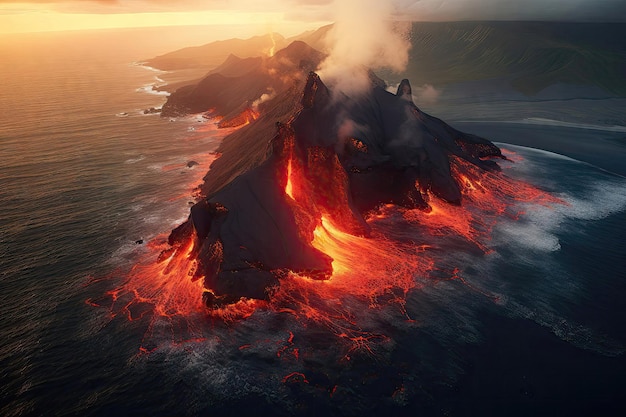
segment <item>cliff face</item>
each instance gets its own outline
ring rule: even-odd
[[[242,298],[266,299],[280,282],[281,275],[291,272],[314,279],[328,279],[332,273],[332,258],[312,245],[316,231],[323,222],[342,232],[357,236],[368,236],[370,231],[364,215],[380,204],[395,204],[411,209],[430,210],[428,199],[430,194],[456,205],[462,204],[458,181],[451,172],[449,159],[452,155],[484,170],[498,170],[497,164],[484,158],[501,157],[499,149],[487,140],[457,131],[440,120],[421,112],[412,101],[410,84],[404,79],[395,95],[373,82],[369,92],[357,97],[349,97],[342,94],[333,95],[316,74],[310,73],[299,95],[292,89],[285,90],[283,100],[272,102],[277,105],[300,97],[300,106],[275,110],[274,115],[290,116],[286,122],[273,125],[273,136],[262,153],[272,112],[238,131],[239,136],[226,148],[211,168],[204,186],[206,198],[192,207],[189,220],[171,234],[170,242],[174,247],[187,239],[195,239],[194,254],[199,264],[194,277],[204,279],[206,305],[213,307],[235,302]],[[256,154],[255,162],[250,162],[250,154]],[[218,184],[213,177],[222,178]]]

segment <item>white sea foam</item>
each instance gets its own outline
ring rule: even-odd
[[[153,84],[149,84],[138,88],[134,91],[141,93],[145,93],[153,95],[161,96],[165,96],[166,97],[170,95],[170,93],[166,91],[159,91],[154,88],[156,86]]]
[[[145,159],[145,156],[143,155],[139,155],[139,156],[132,158],[127,159],[124,163],[127,164],[134,164],[141,161]]]
[[[569,204],[569,206],[558,209],[563,215],[573,219],[586,220],[598,220],[626,210],[626,179],[621,179],[614,182],[598,182],[588,187],[587,196],[584,198],[577,198],[569,196],[564,198]]]
[[[169,71],[162,70],[154,67],[149,66],[142,62],[133,62],[131,65],[135,66],[140,67],[149,71],[163,74],[164,73],[168,73]]]
[[[558,337],[576,346],[611,356],[623,353],[626,349],[620,343],[590,327],[584,326],[568,317],[561,309],[564,304],[576,303],[585,287],[587,277],[565,269],[554,253],[562,250],[560,236],[571,235],[585,229],[585,222],[601,220],[615,214],[626,211],[626,178],[606,173],[588,164],[563,156],[544,151],[520,147],[515,147],[516,152],[524,158],[511,169],[511,175],[536,184],[543,183],[545,176],[554,177],[551,183],[558,191],[555,195],[566,203],[548,206],[525,204],[519,208],[525,212],[519,220],[502,219],[494,228],[492,244],[495,250],[490,255],[472,262],[472,267],[480,271],[472,284],[489,291],[494,288],[498,288],[500,304],[510,316],[530,319],[549,329]],[[516,266],[526,269],[529,275],[522,286],[502,276],[503,268],[507,270]]]
[[[517,163],[511,169],[511,174],[520,174],[524,177],[529,177],[531,182],[544,185],[548,184],[554,187],[554,180],[545,180],[544,177],[550,178],[555,173],[549,173],[551,161],[564,162],[572,170],[572,174],[579,173],[575,179],[575,188],[561,191],[557,196],[566,204],[554,204],[550,207],[527,205],[520,207],[525,213],[520,221],[512,222],[502,221],[495,230],[505,242],[542,251],[555,251],[560,249],[560,244],[556,233],[562,229],[565,220],[599,220],[626,210],[626,178],[606,175],[596,176],[592,173],[601,171],[591,165],[565,156],[546,151],[516,146],[509,146],[522,154],[526,159]],[[582,170],[587,170],[588,175],[581,175]]]
[[[516,145],[510,144],[508,143],[494,142],[498,147],[508,149],[514,150],[518,150],[522,152],[527,153],[543,154],[546,158],[551,159],[556,159],[567,160],[573,162],[582,164],[586,164],[586,163],[564,155],[557,153],[536,148],[533,148]]]
[[[497,227],[497,234],[498,242],[501,242],[540,251],[558,251],[561,247],[558,237],[554,235],[551,231],[558,226],[561,220],[549,214],[549,210],[539,210],[531,215],[532,220],[527,222],[508,222],[501,224]],[[537,213],[541,211],[541,215]]]

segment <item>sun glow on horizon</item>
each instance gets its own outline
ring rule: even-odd
[[[212,25],[255,28],[259,31],[269,26],[287,37],[307,30],[316,28],[328,22],[298,22],[284,19],[284,13],[273,11],[261,12],[257,11],[221,10],[180,11],[166,12],[120,13],[69,13],[46,9],[41,6],[31,5],[23,8],[7,5],[0,5],[0,34],[69,31],[84,30],[136,28],[176,26],[191,26]],[[237,36],[237,32],[233,30],[233,34],[225,33],[224,37]]]

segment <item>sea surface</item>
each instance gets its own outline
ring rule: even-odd
[[[168,323],[148,309],[137,316],[122,315],[98,300],[124,284],[136,264],[152,258],[151,242],[156,242],[187,217],[194,190],[208,169],[224,133],[203,117],[164,119],[143,110],[161,106],[166,98],[150,88],[163,82],[161,72],[139,65],[141,60],[185,45],[159,43],[154,30],[14,36],[0,40],[0,414],[4,416],[221,415],[434,415],[458,416],[523,415],[624,415],[626,390],[626,178],[604,167],[543,150],[519,146],[497,137],[512,162],[502,162],[505,175],[535,186],[563,202],[558,204],[519,203],[516,216],[504,216],[495,222],[481,251],[454,238],[427,236],[417,228],[402,231],[419,244],[429,244],[452,274],[435,278],[418,276],[402,307],[392,303],[373,310],[364,300],[351,300],[353,311],[364,311],[363,317],[336,322],[358,322],[364,336],[362,345],[349,344],[323,326],[306,326],[288,315],[261,309],[245,319],[226,322],[199,314]],[[472,86],[454,86],[424,99],[424,109],[449,122],[509,124],[548,126],[561,142],[575,128],[575,140],[591,144],[600,133],[621,149],[626,145],[626,99],[554,90],[548,98],[491,94],[465,94]]]

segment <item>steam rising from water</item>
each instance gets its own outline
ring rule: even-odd
[[[328,36],[330,55],[320,66],[318,73],[325,82],[349,94],[354,94],[363,91],[369,84],[367,69],[389,68],[395,71],[402,71],[407,65],[410,46],[409,35],[410,23],[393,23],[394,6],[391,2],[376,0],[335,0],[332,6],[335,23],[334,29]]]

